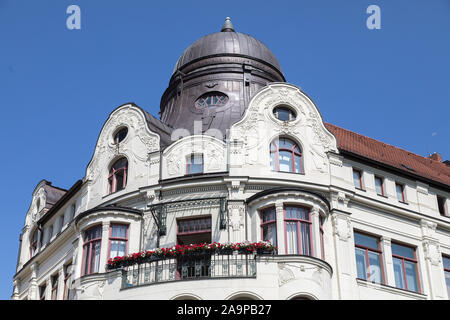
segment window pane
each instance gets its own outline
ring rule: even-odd
[[[302,172],[301,167],[301,157],[297,155],[296,154],[294,159],[295,161],[295,173],[300,173]]]
[[[443,257],[443,261],[444,269],[449,269],[450,271],[450,258],[446,257]]]
[[[288,139],[282,138],[283,139],[279,139],[279,148],[282,149],[287,149],[291,150],[292,148],[295,144],[294,142]]]
[[[276,238],[276,224],[274,223],[272,224],[270,224],[263,226],[263,240],[265,241],[269,241],[274,245],[276,246],[277,243]]]
[[[355,242],[356,245],[359,245],[375,249],[376,250],[378,250],[378,239],[374,237],[359,233],[355,232],[354,234]]]
[[[287,222],[286,224],[286,228],[287,248],[287,253],[294,254],[299,254],[298,241],[297,223],[293,222]]]
[[[369,251],[368,253],[369,257],[369,261],[370,267],[369,266],[370,281],[381,283],[382,281],[382,275],[380,254]]]
[[[354,185],[357,189],[358,188],[362,189],[361,180],[360,181],[361,176],[360,172],[356,170],[353,170],[353,175]]]
[[[418,285],[416,269],[416,264],[412,262],[406,261],[404,261],[405,266],[406,278],[408,289],[409,290],[418,292]]]
[[[397,288],[406,289],[404,281],[404,276],[403,271],[402,260],[397,258],[393,258],[394,270],[395,280],[396,286]]]
[[[310,231],[309,224],[305,223],[302,223],[300,224],[302,236],[302,254],[307,255],[311,255]]]
[[[392,253],[399,256],[406,257],[411,259],[415,259],[414,250],[413,248],[408,247],[394,243],[393,242],[391,247],[392,249]]]
[[[124,172],[125,171],[121,170],[117,172],[115,176],[116,180],[116,190],[114,191],[118,191],[124,189]]]
[[[446,285],[447,287],[448,299],[450,299],[450,272],[448,271],[446,271],[445,274]]]
[[[382,185],[382,179],[378,177],[375,177],[375,185],[377,194],[381,195],[383,194]]]
[[[292,171],[292,152],[284,151],[280,151],[279,154],[279,171],[290,172]]]
[[[357,277],[363,279],[367,279],[366,272],[367,269],[366,262],[365,250],[357,248],[355,248],[356,261],[357,271]]]
[[[91,273],[98,272],[99,268],[100,252],[100,248],[101,242],[99,241],[95,241],[97,242],[93,243],[93,247],[92,260],[94,261],[91,261]]]
[[[396,188],[397,196],[398,200],[403,202],[404,201],[403,192],[403,186],[398,184],[396,184]]]
[[[282,108],[277,108],[276,110],[276,114],[278,119],[283,121],[287,121],[291,120],[291,112],[289,110]]]

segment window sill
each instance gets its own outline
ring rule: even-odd
[[[427,295],[424,294],[399,288],[390,286],[386,284],[379,283],[375,283],[370,281],[359,278],[356,278],[356,281],[359,286],[364,286],[369,288],[387,292],[391,294],[401,295],[416,299],[425,300],[427,299]]]
[[[398,200],[398,202],[406,205],[410,205],[408,204],[410,203],[402,201]]]
[[[383,194],[378,194],[377,192],[377,195],[386,199],[388,199],[388,196],[387,196]]]
[[[361,191],[366,192],[366,189],[362,189],[362,188],[355,187],[355,189]]]

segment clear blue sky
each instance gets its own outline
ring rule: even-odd
[[[185,48],[201,36],[219,31],[226,17],[230,16],[236,31],[249,34],[265,43],[277,56],[288,82],[300,86],[316,103],[325,121],[425,156],[434,151],[441,153],[444,159],[450,159],[449,136],[450,102],[450,0],[406,0],[384,1],[375,0],[243,1],[174,1],[28,0],[0,0],[0,106],[2,123],[0,127],[2,163],[0,177],[1,216],[3,223],[0,242],[3,262],[0,274],[0,299],[9,299],[12,292],[12,278],[15,272],[20,233],[34,188],[41,179],[47,179],[57,186],[68,189],[77,180],[82,178],[93,152],[100,129],[112,110],[127,102],[134,102],[156,116],[159,109],[160,97],[167,86],[175,63]],[[81,30],[67,30],[66,25],[66,9],[71,3],[81,7]],[[381,8],[381,30],[369,30],[366,26],[366,8],[373,3]]]

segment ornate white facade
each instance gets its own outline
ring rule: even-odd
[[[113,111],[102,128],[91,160],[87,166],[85,177],[46,208],[46,197],[52,186],[44,180],[35,189],[22,232],[20,249],[12,299],[190,299],[290,299],[297,298],[320,299],[449,299],[443,258],[450,257],[450,216],[439,212],[436,196],[444,197],[445,212],[450,213],[450,186],[402,174],[381,166],[342,154],[335,134],[327,128],[317,107],[303,91],[294,85],[282,82],[271,82],[252,95],[242,119],[232,124],[226,139],[221,139],[220,132],[172,135],[172,141],[163,147],[161,132],[153,128],[144,110],[132,103],[123,105]],[[210,242],[230,243],[263,241],[261,212],[267,208],[275,208],[277,254],[248,254],[225,265],[220,254],[208,261],[209,271],[188,281],[177,273],[177,261],[162,260],[159,265],[150,262],[148,271],[131,266],[112,270],[106,268],[111,246],[111,226],[117,224],[127,226],[126,254],[174,246],[178,243],[177,224],[188,217],[210,217]],[[355,253],[355,231],[377,238],[380,245],[380,266],[383,274],[379,282],[359,278]],[[310,216],[310,254],[290,253],[285,212],[286,205],[308,209]],[[300,173],[276,171],[271,165],[270,144],[280,136],[294,141],[301,149],[302,169]],[[415,251],[418,290],[399,288],[392,249],[392,243],[406,245]],[[85,255],[86,233],[92,226],[100,226],[97,268],[87,273]],[[126,183],[122,190],[110,193],[108,180],[113,162],[122,157],[127,159]],[[186,175],[189,158],[193,153],[203,156],[202,174]],[[273,109],[281,104],[288,107],[297,115],[293,121],[281,121],[274,116]],[[355,188],[353,173],[354,167],[362,172],[363,188]],[[407,201],[399,202],[396,193],[396,183],[402,183]],[[128,128],[126,137],[117,144],[113,136],[121,128]],[[383,196],[377,194],[374,176],[383,177]],[[226,276],[216,276],[225,270],[236,270]],[[37,238],[36,247],[30,254],[33,241]]]

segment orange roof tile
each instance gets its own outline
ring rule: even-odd
[[[450,167],[444,163],[421,156],[413,153],[384,143],[328,123],[324,123],[327,128],[334,134],[337,139],[339,149],[356,154],[401,170],[407,173],[412,174],[450,186]]]

